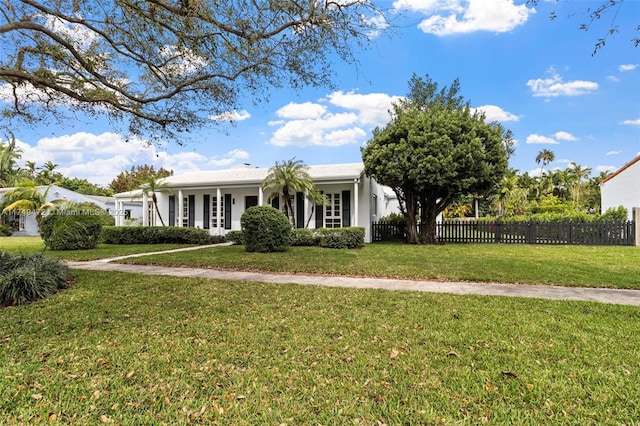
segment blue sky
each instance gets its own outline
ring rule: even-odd
[[[503,0],[400,0],[376,3],[387,10],[395,27],[390,33],[373,38],[368,48],[354,52],[359,64],[334,63],[335,87],[330,89],[272,90],[269,101],[257,105],[245,98],[242,106],[225,117],[215,117],[219,124],[200,132],[185,146],[168,143],[158,147],[146,147],[142,141],[126,141],[104,120],[87,120],[43,127],[13,129],[23,151],[23,161],[54,162],[63,174],[106,185],[121,171],[146,163],[171,169],[175,172],[227,168],[247,163],[253,166],[270,167],[277,161],[295,157],[309,164],[361,162],[360,148],[371,136],[371,129],[386,124],[391,103],[408,92],[407,82],[413,73],[423,77],[426,73],[440,85],[448,85],[456,78],[460,78],[463,96],[474,106],[484,110],[489,120],[499,121],[514,133],[518,145],[509,165],[523,172],[540,173],[534,158],[541,149],[552,149],[556,159],[549,167],[563,169],[572,162],[591,168],[594,174],[620,167],[640,153],[640,48],[634,48],[630,39],[638,34],[634,30],[640,22],[640,1],[626,0],[614,20],[620,32],[607,38],[605,47],[591,56],[596,40],[606,34],[613,17],[610,13],[585,32],[578,29],[580,23],[588,21],[585,9],[598,5],[600,1],[540,1],[536,8],[526,6],[523,1]],[[549,19],[549,14],[555,7],[558,17],[554,22]],[[232,116],[235,125],[224,124]]]

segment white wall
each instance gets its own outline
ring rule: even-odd
[[[635,163],[628,167],[612,178],[601,185],[601,212],[605,212],[608,208],[616,208],[622,205],[628,210],[628,219],[631,220],[632,210],[633,207],[640,207],[640,161],[636,161]]]

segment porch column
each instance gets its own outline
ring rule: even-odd
[[[120,214],[119,214],[121,209],[120,205],[120,201],[117,199],[115,199],[114,204],[114,215],[115,225],[117,226],[121,226],[120,218]]]
[[[359,187],[360,179],[354,179],[354,219],[352,227],[353,226],[358,226],[359,206]]]
[[[150,222],[149,220],[148,201],[148,195],[145,190],[143,193],[142,201],[143,205],[143,226],[149,226]]]
[[[263,205],[263,191],[261,185],[258,189],[258,205],[261,206]]]
[[[221,197],[221,192],[220,188],[216,188],[216,223],[217,227],[218,235],[222,235],[221,222],[221,206],[222,202]]]
[[[178,192],[178,212],[177,216],[178,218],[178,222],[177,226],[182,227],[183,225],[183,208],[184,210],[183,193],[181,189]]]

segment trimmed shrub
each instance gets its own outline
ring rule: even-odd
[[[344,248],[349,249],[360,248],[364,246],[365,229],[361,227],[348,227],[344,228],[338,228],[328,229],[324,228],[316,230],[320,236],[319,246],[326,248],[336,248],[340,249]]]
[[[278,252],[285,251],[290,239],[291,227],[289,220],[284,213],[270,206],[256,206],[248,209],[242,214],[240,222],[244,237],[244,242],[247,252]]]
[[[220,242],[222,237],[218,236],[213,237],[209,235],[207,231],[198,228],[169,226],[167,227],[160,226],[150,227],[115,227],[109,226],[102,229],[102,242],[109,244],[155,244],[168,243],[191,244],[208,244],[212,242]]]
[[[41,223],[40,234],[46,246],[52,250],[72,250],[95,249],[101,236],[102,222],[101,218],[97,215],[90,215],[80,211],[70,210],[66,210],[56,214],[51,214],[44,217]]]
[[[17,305],[27,303],[44,298],[70,286],[71,277],[68,267],[57,260],[41,254],[35,254],[20,256],[16,256],[0,253],[0,305],[4,306]]]
[[[293,246],[319,246],[321,238],[320,233],[315,230],[308,229],[304,228],[297,228],[291,230],[290,245]]]
[[[234,230],[226,233],[225,237],[226,241],[232,242],[234,246],[235,245],[243,245],[244,243],[244,236],[242,231],[238,230]]]

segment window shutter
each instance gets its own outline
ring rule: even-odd
[[[304,193],[302,192],[297,192],[296,195],[296,227],[299,228],[303,228],[304,226]]]
[[[175,226],[176,224],[176,198],[173,194],[169,196],[169,200],[168,225],[171,226]]]
[[[342,191],[342,226],[347,227],[351,226],[350,223],[350,215],[351,211],[350,206],[350,195],[351,191],[347,190]]]
[[[279,200],[280,202],[279,195],[278,193],[271,201],[271,206],[274,208],[279,210],[280,209],[280,205]]]
[[[208,194],[204,194],[203,197],[203,229],[209,229],[210,227],[210,195]]]
[[[224,229],[231,229],[231,224],[232,204],[232,199],[231,194],[224,194]]]
[[[324,226],[324,210],[325,206],[321,204],[317,204],[315,207],[315,227],[316,229],[321,228]],[[321,194],[325,194],[322,191]]]
[[[188,226],[190,227],[194,227],[195,225],[195,195],[189,195],[188,198]]]

